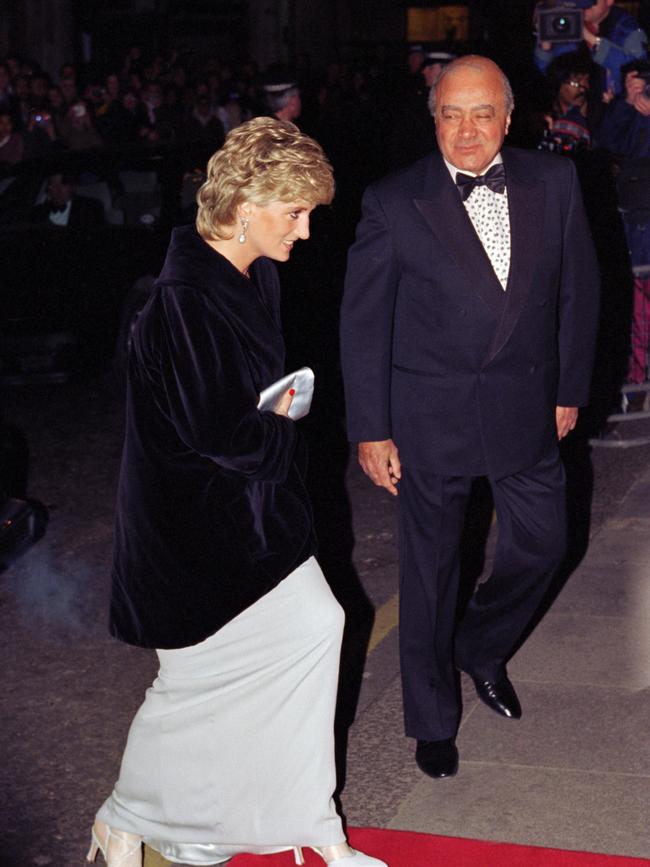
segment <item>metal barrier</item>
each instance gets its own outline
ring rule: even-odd
[[[650,381],[646,378],[645,382],[639,383],[626,383],[620,388],[621,400],[621,411],[608,415],[606,428],[600,436],[590,439],[590,445],[599,447],[622,448],[650,444],[650,434],[634,436],[624,435],[617,428],[618,424],[650,419]],[[632,269],[635,278],[650,279],[650,264],[641,266],[636,266]],[[645,395],[640,409],[636,408],[639,401],[635,401],[635,409],[631,410],[628,395],[641,393]],[[646,359],[646,377],[648,373],[648,363]]]

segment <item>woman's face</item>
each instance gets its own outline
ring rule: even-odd
[[[298,201],[277,201],[264,206],[248,203],[242,207],[242,216],[248,218],[247,241],[255,257],[264,256],[277,261],[287,261],[296,240],[309,238],[309,227],[310,215],[314,206]]]

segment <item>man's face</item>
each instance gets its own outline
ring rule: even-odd
[[[441,79],[436,95],[435,121],[437,139],[442,153],[446,160],[458,168],[479,174],[487,168],[501,148],[510,123],[510,116],[506,110],[503,83],[497,67],[489,63],[484,64],[477,61],[476,65],[458,67]]]
[[[433,87],[437,81],[444,65],[440,63],[430,63],[422,68],[421,73],[425,81],[426,87],[429,88]]]
[[[31,86],[31,91],[32,95],[39,97],[44,97],[47,92],[48,85],[46,80],[38,76],[37,76],[32,79]]]
[[[409,54],[407,58],[407,62],[409,73],[413,74],[413,75],[417,74],[421,66],[424,56],[423,52],[419,51],[414,51]]]
[[[117,98],[119,94],[120,90],[120,84],[118,76],[114,74],[109,74],[106,78],[105,84],[108,95],[113,99]]]
[[[76,96],[76,87],[75,83],[72,79],[68,78],[63,78],[60,83],[60,89],[64,99],[67,102],[71,102]]]
[[[50,176],[48,187],[48,195],[51,202],[59,207],[63,207],[71,200],[73,193],[73,189],[71,184],[65,181],[62,175],[59,174]]]
[[[566,110],[573,106],[581,108],[586,104],[589,87],[589,76],[585,73],[577,73],[572,75],[560,85],[559,98],[562,107]]]
[[[29,82],[27,78],[21,76],[21,77],[14,79],[14,91],[18,98],[22,100],[29,98]]]
[[[299,93],[291,95],[288,105],[289,112],[291,121],[299,117],[302,111],[302,106],[301,97]]]

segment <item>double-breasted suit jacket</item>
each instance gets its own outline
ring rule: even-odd
[[[395,440],[404,464],[444,475],[505,477],[534,464],[556,443],[555,406],[578,406],[587,404],[596,332],[598,279],[592,242],[583,209],[576,173],[570,159],[503,147],[511,234],[511,263],[505,293],[494,272],[441,155],[432,155],[372,185],[366,192],[356,242],[350,250],[341,328],[349,438],[353,441]]]

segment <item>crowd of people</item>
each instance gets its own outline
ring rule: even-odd
[[[296,71],[262,79],[252,64],[211,64],[192,78],[173,53],[148,57],[132,48],[120,69],[88,82],[68,63],[57,85],[12,57],[0,64],[5,147],[16,161],[47,149],[203,139],[215,149],[198,194],[196,223],[174,228],[164,266],[131,337],[124,444],[114,535],[110,626],[114,638],[156,650],[161,668],[131,726],[118,780],[95,816],[88,862],[101,851],[108,867],[143,867],[143,843],[175,862],[221,864],[238,854],[292,851],[298,865],[307,846],[329,867],[388,867],[384,861],[351,848],[335,803],[334,722],[344,617],[318,565],[312,512],[305,482],[305,449],[291,411],[299,380],[286,384],[278,276],[272,262],[287,263],[299,241],[309,239],[311,212],[334,197],[334,174],[345,196],[409,155],[414,164],[368,185],[354,243],[348,251],[340,332],[349,442],[357,443],[360,466],[375,484],[400,498],[400,655],[406,735],[416,741],[415,760],[422,773],[435,780],[459,773],[457,735],[462,709],[458,671],[468,674],[481,701],[502,718],[519,719],[523,712],[506,664],[529,632],[567,554],[567,488],[559,442],[570,435],[588,403],[603,295],[607,292],[597,222],[584,206],[576,164],[539,150],[575,156],[600,148],[620,159],[621,171],[650,154],[650,95],[645,34],[610,0],[594,0],[574,45],[539,45],[541,129],[534,149],[508,146],[516,97],[502,68],[485,56],[412,46],[408,68],[390,84],[372,68],[332,67],[323,78]],[[462,532],[475,478],[488,478],[497,515],[498,535],[491,575],[474,589],[459,617]],[[637,174],[621,200],[641,317],[650,307],[647,236],[650,214]],[[645,378],[649,331],[641,333],[628,376]],[[259,400],[271,383],[287,389],[270,409]],[[61,177],[49,194],[65,203],[67,178]],[[363,127],[365,148],[349,149],[350,136]],[[425,152],[419,161],[410,140]]]
[[[142,144],[199,142],[209,154],[219,148],[228,132],[253,116],[268,115],[293,122],[322,145],[335,171],[345,238],[350,242],[363,189],[375,179],[437,148],[429,95],[444,65],[470,49],[455,45],[409,45],[404,69],[376,61],[333,62],[321,70],[314,69],[306,56],[297,57],[293,66],[262,70],[248,58],[230,63],[214,58],[198,66],[174,49],[147,51],[136,44],[102,73],[65,62],[56,79],[44,72],[36,62],[10,53],[0,60],[0,166],[57,150]],[[632,16],[611,0],[597,0],[584,11],[583,32],[572,42],[531,42],[529,78],[515,94],[517,106],[509,136],[510,144],[553,151],[579,159],[587,154],[602,153],[627,170],[650,155],[650,72],[646,35]],[[642,191],[622,203],[628,253],[634,273],[634,318],[628,382],[642,383],[646,376],[646,358],[650,335],[650,279],[644,271],[650,264],[647,194]],[[602,192],[588,187],[604,182],[599,171],[581,174],[586,202],[602,200]],[[537,3],[534,26],[549,3]],[[645,393],[627,398],[630,404],[645,402]]]
[[[56,80],[42,71],[34,62],[9,55],[0,62],[0,161],[13,163],[27,157],[39,156],[54,148],[82,149],[90,147],[191,140],[202,140],[216,150],[223,142],[225,133],[259,111],[254,102],[252,65],[243,65],[236,80],[227,66],[216,63],[208,65],[197,78],[191,80],[182,62],[176,62],[175,53],[158,53],[146,59],[140,47],[134,46],[126,54],[123,63],[99,76],[89,75],[72,62],[63,64]]]
[[[376,70],[332,62],[323,73],[313,74],[305,64],[304,70],[279,67],[261,72],[253,61],[243,59],[236,64],[210,59],[198,69],[174,50],[146,52],[139,46],[132,46],[121,62],[99,74],[73,63],[63,64],[56,79],[43,71],[37,62],[11,54],[0,59],[0,163],[14,163],[28,157],[37,157],[54,148],[78,150],[90,147],[111,146],[139,143],[201,141],[218,150],[229,131],[252,117],[269,114],[292,120],[301,115],[301,126],[328,136],[325,129],[335,118],[359,114],[368,95]]]

